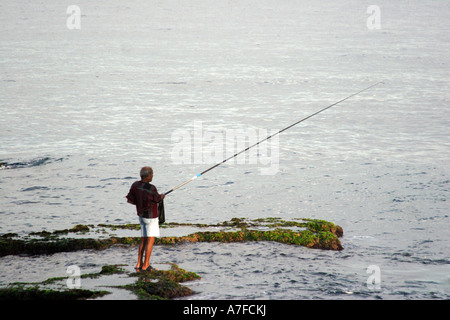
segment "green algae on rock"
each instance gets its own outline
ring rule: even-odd
[[[248,220],[244,218],[235,218],[212,226],[221,227],[228,227],[240,229],[239,231],[212,231],[194,233],[187,236],[177,237],[164,237],[157,239],[157,244],[172,244],[184,242],[234,242],[257,241],[273,241],[288,244],[299,245],[307,247],[328,250],[342,250],[343,248],[338,238],[342,236],[343,232],[342,228],[324,220],[306,219],[298,219],[295,221],[286,221],[279,218],[264,218],[253,220]],[[297,230],[290,229],[297,228]]]
[[[28,254],[32,255],[49,254],[60,252],[68,252],[89,249],[95,249],[99,250],[108,248],[117,242],[114,238],[106,239],[75,239],[67,238],[48,240],[34,239],[28,240],[20,239],[4,238],[0,240],[0,256],[3,256],[13,254]]]
[[[195,293],[189,288],[180,284],[180,282],[193,281],[201,278],[193,272],[188,272],[180,268],[175,264],[171,263],[171,270],[159,270],[143,271],[132,274],[129,276],[138,276],[138,280],[134,284],[123,286],[123,288],[130,290],[136,294],[139,299],[152,300],[159,299],[172,299],[187,296]]]
[[[173,263],[169,263],[171,270],[158,270],[135,272],[127,272],[123,267],[126,265],[108,265],[102,266],[101,272],[81,275],[81,279],[95,279],[104,276],[120,275],[124,274],[137,279],[133,284],[125,285],[114,285],[114,279],[109,279],[108,288],[114,289],[115,288],[128,290],[135,294],[137,299],[171,299],[194,294],[194,292],[189,288],[180,284],[180,282],[193,281],[201,278],[196,274],[182,269]],[[56,277],[37,283],[14,283],[0,289],[0,300],[75,300],[94,299],[105,296],[112,293],[110,291],[100,290],[90,290],[78,288],[72,289],[68,289],[66,283],[68,277]]]
[[[110,292],[104,291],[95,291],[83,289],[69,289],[65,290],[45,289],[41,289],[41,287],[37,285],[29,286],[28,287],[23,284],[18,285],[14,285],[4,288],[0,288],[0,300],[69,300],[92,299],[103,296]]]
[[[90,230],[89,226],[78,224],[80,225],[77,225],[71,229],[57,230],[53,232],[44,231],[38,232],[33,232],[29,234],[31,235],[49,238],[51,237],[55,237],[59,235],[71,233],[75,233],[79,232],[84,233],[88,232]]]
[[[300,232],[295,232],[290,230],[276,229],[277,230],[268,231],[248,230],[232,232],[200,232],[183,237],[167,237],[158,239],[156,243],[165,244],[172,244],[184,242],[235,242],[258,241],[270,241],[303,246],[310,248],[314,248],[328,250],[341,250],[343,249],[337,236],[329,232],[317,232],[315,233],[308,230]]]
[[[99,275],[103,275],[120,274],[125,273],[125,270],[122,268],[121,267],[125,265],[105,265],[107,266],[102,266],[102,270],[100,271]]]
[[[105,295],[108,292],[104,291],[95,291],[79,289],[74,289],[62,291],[52,290],[42,290],[37,287],[33,287],[25,288],[20,287],[18,288],[0,288],[0,300],[72,300],[87,299],[91,299]]]
[[[155,244],[166,245],[187,242],[225,242],[266,241],[274,241],[287,244],[304,246],[310,248],[329,250],[343,250],[339,239],[343,234],[342,228],[328,221],[313,219],[298,219],[287,221],[280,218],[263,218],[252,220],[241,218],[234,218],[217,224],[190,224],[168,223],[168,227],[194,227],[199,229],[212,227],[221,229],[212,231],[199,231],[183,236],[171,236],[158,238]],[[41,238],[21,238],[14,234],[3,235],[0,239],[0,256],[15,254],[50,254],[58,252],[67,252],[88,249],[102,250],[115,245],[129,245],[134,246],[140,242],[140,237],[122,237],[112,236],[104,238],[64,238],[60,236],[71,232],[84,233],[88,231],[95,232],[97,227],[78,225],[73,228],[54,232],[35,233],[31,234]],[[107,233],[105,227],[114,230],[120,229],[137,230],[139,225],[107,225],[101,224],[97,228],[102,228],[103,233]]]

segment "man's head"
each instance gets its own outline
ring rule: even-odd
[[[153,177],[153,169],[150,167],[143,167],[140,171],[140,176],[142,181],[145,182],[151,182]]]

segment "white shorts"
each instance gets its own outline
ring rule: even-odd
[[[160,237],[159,224],[159,218],[143,218],[139,216],[139,220],[141,227],[141,237]]]

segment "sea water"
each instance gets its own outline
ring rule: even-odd
[[[263,149],[257,149],[256,158],[233,159],[169,195],[164,203],[168,222],[215,223],[238,217],[318,218],[331,221],[344,228],[343,252],[324,251],[273,243],[204,243],[155,248],[152,260],[177,263],[182,268],[199,273],[203,278],[188,285],[198,293],[190,299],[446,299],[450,298],[449,253],[449,203],[450,97],[449,93],[450,6],[444,1],[339,1],[154,1],[77,1],[71,5],[57,1],[35,2],[11,1],[0,4],[0,146],[0,206],[0,234],[66,229],[79,224],[114,224],[137,223],[135,211],[124,198],[143,165],[154,167],[154,183],[161,193],[169,190],[213,165],[204,156],[212,142],[204,139],[200,145],[207,149],[197,149],[193,138],[200,122],[202,137],[223,137],[233,129],[249,133],[277,131],[376,82],[384,82],[280,134],[264,159]],[[135,264],[135,250],[114,248],[99,252],[84,251],[36,257],[10,256],[0,258],[2,286],[15,281],[41,281],[56,275],[65,275],[67,266],[77,264],[86,273],[107,263]],[[193,153],[184,162],[174,156],[174,150],[180,147],[179,130],[188,134],[182,148]],[[216,156],[232,151],[225,143],[216,145]],[[262,174],[271,165],[274,170]]]

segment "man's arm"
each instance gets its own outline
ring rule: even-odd
[[[127,202],[131,204],[136,205],[134,194],[133,186],[132,186],[129,191],[129,192],[126,197],[127,198]]]
[[[165,197],[165,195],[164,193],[160,194],[158,193],[157,188],[153,185],[152,184],[153,189],[151,193],[152,198],[151,200],[158,203],[162,201]]]

